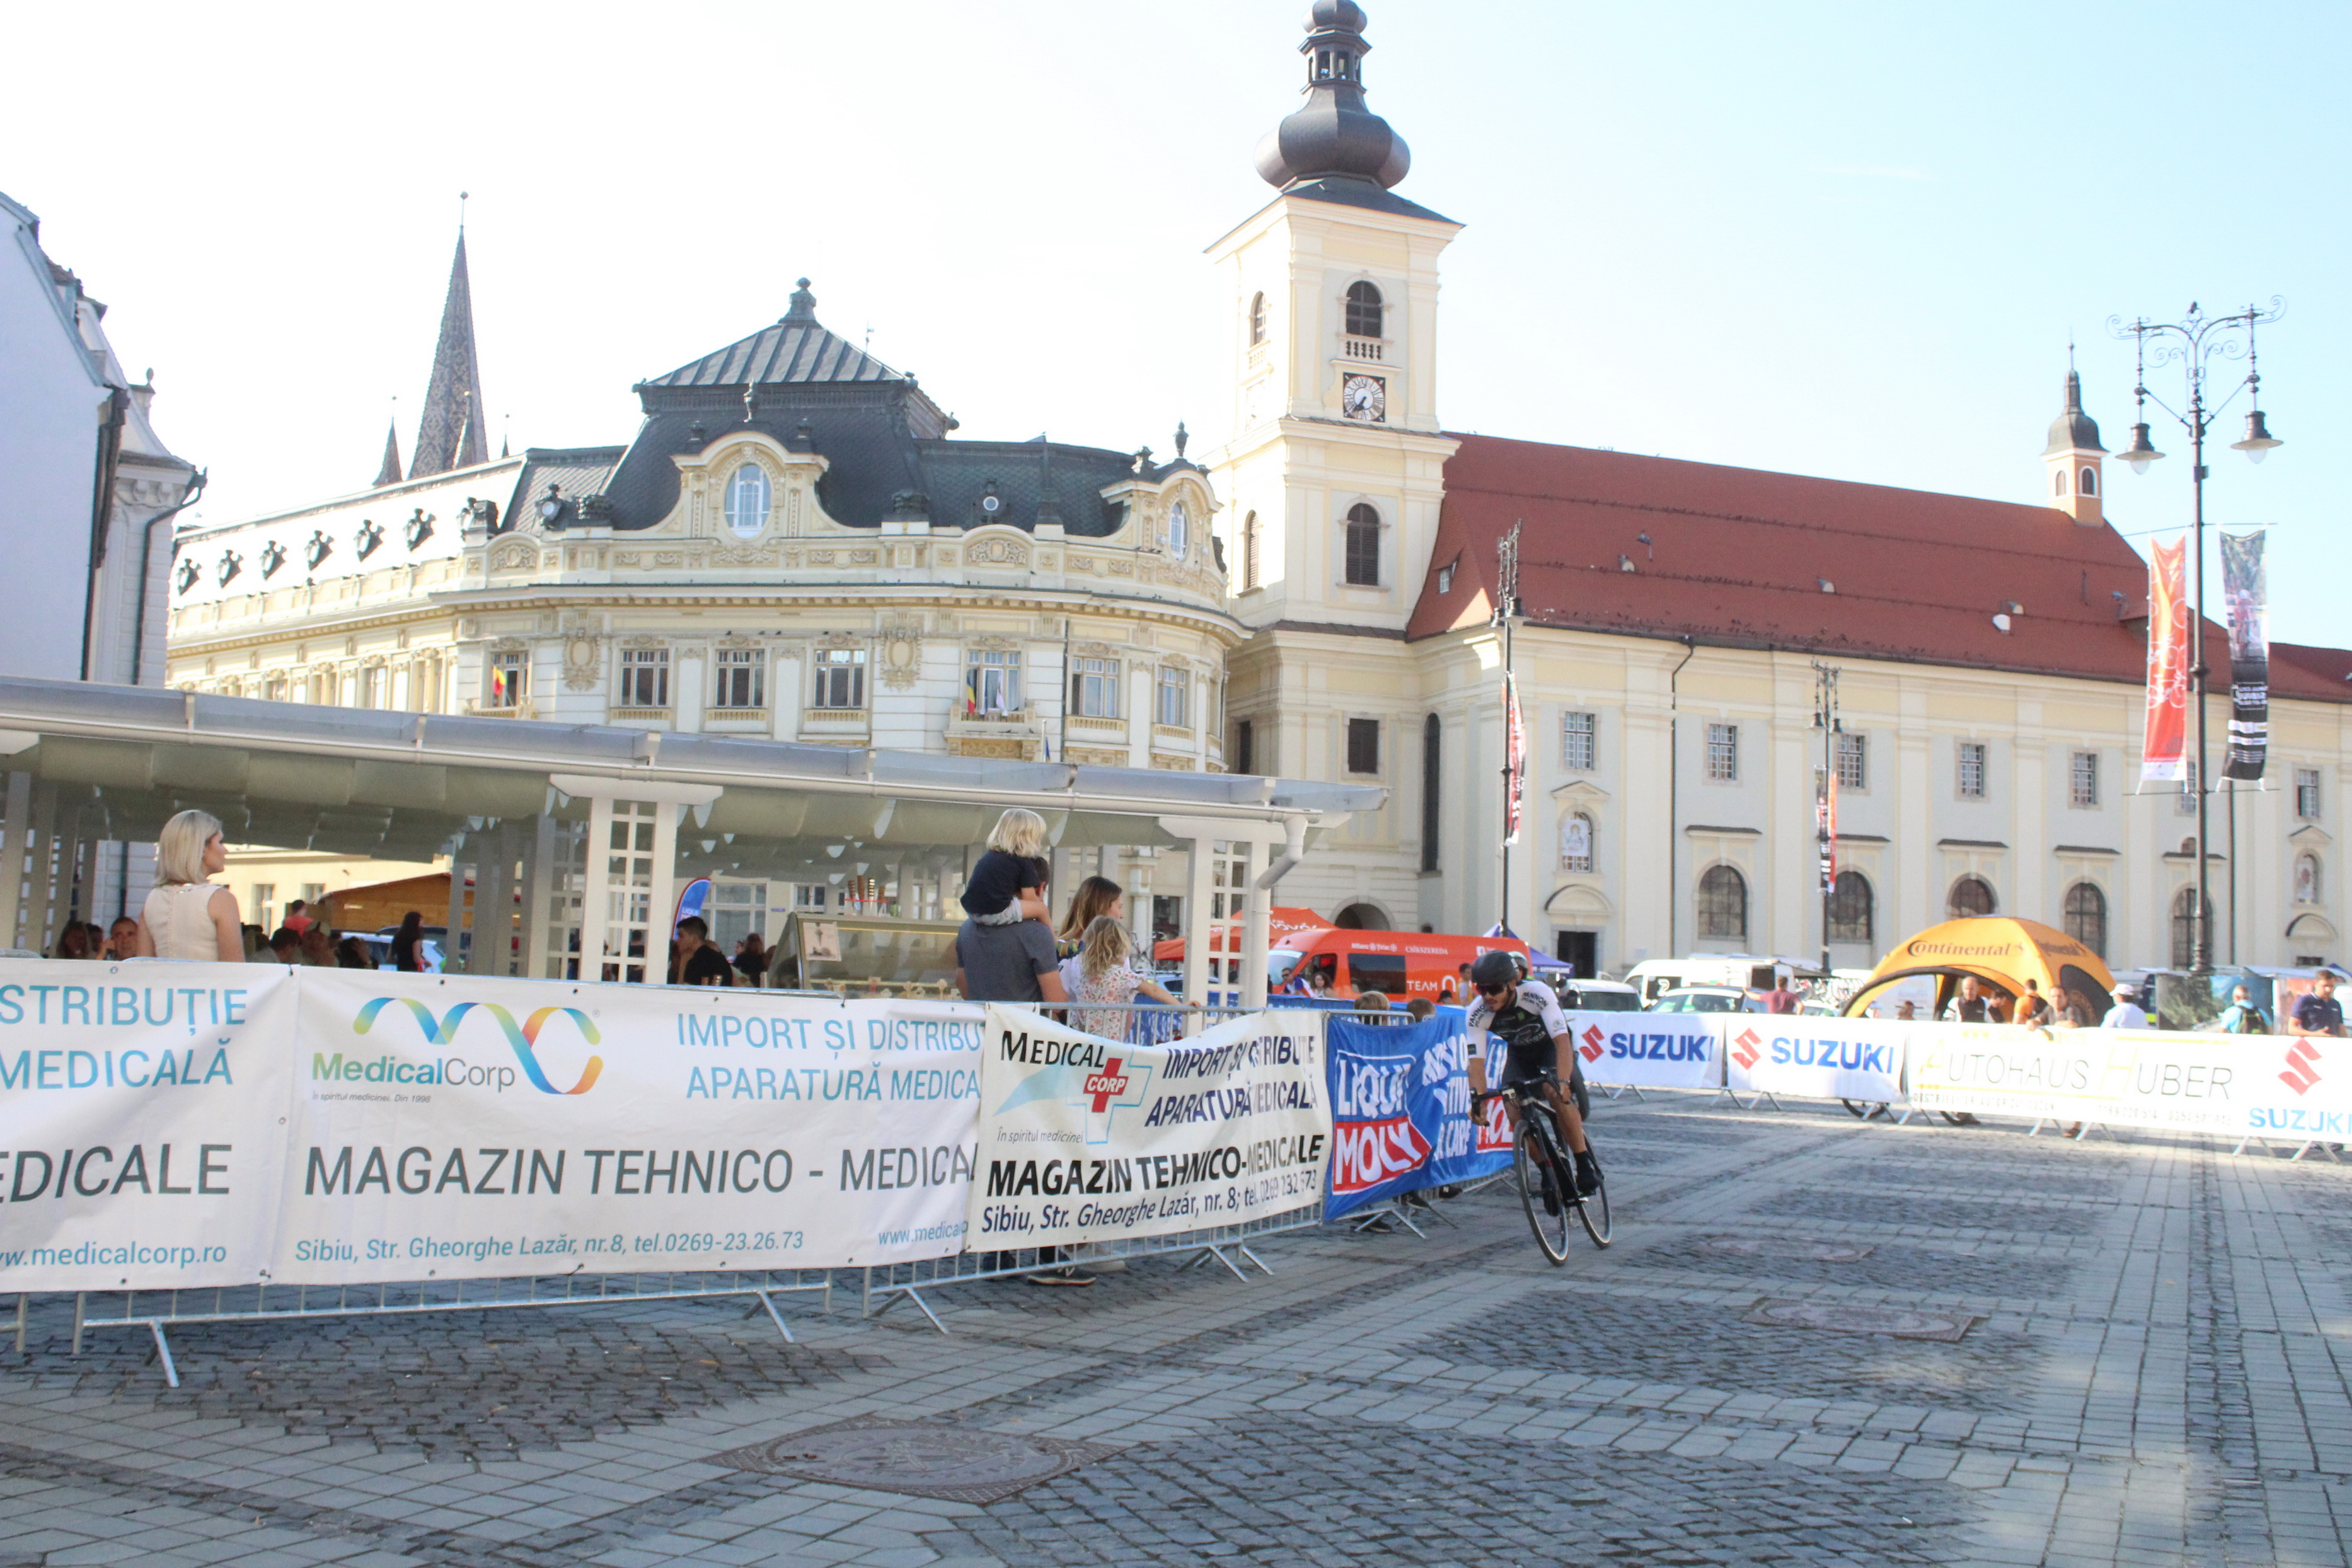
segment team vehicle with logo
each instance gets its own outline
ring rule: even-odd
[[[1449,987],[1456,992],[1451,1000],[1467,1005],[1459,982],[1459,971],[1490,951],[1509,952],[1528,962],[1529,949],[1517,938],[1328,928],[1296,933],[1275,943],[1269,953],[1268,989],[1299,991],[1318,978],[1328,981],[1333,995],[1350,996],[1367,990],[1379,991],[1399,1005],[1417,995],[1436,1003]]]

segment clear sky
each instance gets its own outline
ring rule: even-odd
[[[158,429],[212,475],[210,523],[361,489],[374,476],[392,397],[412,445],[464,188],[486,399],[518,447],[625,442],[637,422],[629,387],[780,317],[796,276],[811,275],[824,322],[921,380],[971,436],[1169,448],[1180,418],[1207,448],[1231,419],[1222,301],[1201,250],[1270,195],[1250,167],[1255,140],[1296,103],[1302,0],[831,4],[433,5],[393,7],[123,5],[27,9],[9,23],[18,65],[0,105],[0,188],[41,214],[49,253],[86,279],[127,365],[156,367]],[[2258,470],[2225,449],[2212,459],[2211,518],[2271,526],[2275,637],[2346,642],[2341,436],[2352,423],[2347,159],[2352,7],[2338,3],[1888,5],[1370,0],[1370,99],[1414,148],[1404,194],[1467,225],[1445,257],[1439,407],[1450,427],[2030,501],[2073,334],[2091,409],[2113,448],[2128,437],[2132,359],[2105,321],[2285,297],[2289,312],[2263,339],[2264,406],[2286,445]],[[2111,475],[2110,517],[2131,534],[2184,524],[2190,506],[2184,437],[2157,415],[2157,468]],[[2179,372],[2149,384],[2177,404]]]

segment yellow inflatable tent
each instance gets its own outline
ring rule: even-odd
[[[2036,981],[2042,994],[2056,1000],[2063,990],[2078,993],[2095,1023],[2110,1008],[2115,981],[2100,958],[2083,943],[2038,921],[1988,915],[1954,920],[1928,928],[1894,947],[1845,1006],[1846,1016],[1859,1016],[1892,984],[1916,976],[1936,976],[1935,1014],[1939,1015],[1965,976],[1973,975],[2013,999],[2023,992],[2026,979]]]

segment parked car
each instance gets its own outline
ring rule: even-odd
[[[1761,1013],[1765,1010],[1761,1000],[1747,991],[1732,986],[1685,986],[1664,992],[1644,1011],[1657,1013]]]
[[[1634,987],[1621,983],[1597,979],[1561,980],[1555,988],[1564,1008],[1570,1010],[1637,1012],[1643,1010],[1639,994]]]

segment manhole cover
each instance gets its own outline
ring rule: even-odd
[[[861,1419],[823,1427],[718,1455],[711,1461],[734,1468],[851,1487],[976,1503],[987,1503],[1118,1451],[1117,1446],[940,1425]]]
[[[1982,1318],[1964,1313],[1838,1302],[1768,1300],[1758,1303],[1747,1319],[1752,1323],[1847,1333],[1883,1335],[1903,1339],[1958,1342]]]
[[[1874,1249],[1872,1246],[1856,1246],[1807,1241],[1799,1238],[1742,1236],[1707,1237],[1702,1244],[1706,1250],[1741,1256],[1831,1262],[1851,1262],[1867,1256]]]

